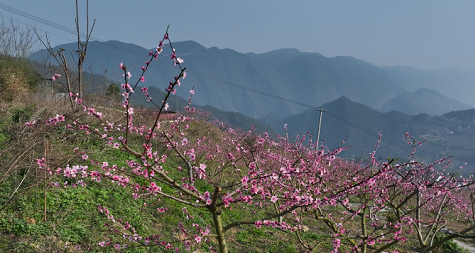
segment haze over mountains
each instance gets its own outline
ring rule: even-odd
[[[423,145],[417,148],[416,157],[425,162],[432,162],[443,157],[454,155],[453,165],[457,168],[466,162],[468,163],[466,167],[461,173],[475,172],[475,146],[473,142],[475,138],[475,109],[451,112],[440,116],[431,116],[427,114],[408,115],[397,111],[382,113],[359,103],[354,102],[345,97],[335,100],[321,106],[329,111],[323,113],[321,132],[321,138],[325,140],[325,146],[332,148],[338,147],[345,140],[344,146],[351,146],[352,148],[343,152],[342,156],[351,159],[359,158],[364,150],[366,155],[372,151],[377,142],[379,132],[382,132],[382,140],[376,156],[384,160],[389,156],[406,160],[412,149],[403,138],[405,131],[419,141],[426,141]],[[287,122],[289,136],[295,136],[299,133],[304,135],[309,129],[312,133],[316,133],[318,126],[319,112],[314,109],[309,109],[305,112],[286,117],[282,122]]]
[[[294,137],[307,132],[316,133],[318,124],[318,112],[314,109],[318,107],[329,110],[324,115],[321,135],[328,147],[336,147],[346,138],[346,144],[354,147],[342,155],[348,158],[358,157],[364,149],[370,152],[376,143],[379,130],[384,134],[379,153],[381,157],[405,157],[411,151],[401,136],[407,131],[420,140],[429,140],[418,153],[423,160],[430,161],[449,155],[456,155],[454,164],[468,162],[468,170],[475,170],[475,146],[467,141],[475,139],[475,110],[471,110],[475,101],[475,71],[447,69],[441,70],[424,70],[406,67],[380,67],[356,58],[340,56],[329,58],[317,53],[307,53],[294,49],[282,49],[260,54],[249,53],[243,54],[230,49],[206,48],[193,41],[173,43],[179,58],[183,58],[187,71],[187,76],[176,94],[186,101],[192,88],[196,91],[191,103],[206,106],[215,113],[244,128],[252,121],[247,117],[258,119],[265,124],[258,123],[260,130],[268,125],[282,135],[283,124],[287,122],[289,136]],[[103,74],[118,83],[124,82],[118,66],[122,61],[132,73],[132,80],[140,75],[149,50],[138,46],[117,41],[93,42],[89,44],[84,70],[97,74]],[[142,85],[163,90],[178,72],[169,59],[170,48],[165,45],[165,50],[159,57],[158,64],[152,63]],[[31,55],[30,59],[43,61],[49,57],[44,49]],[[57,46],[56,50],[63,48],[68,52],[73,52],[78,45],[73,43]],[[183,99],[170,98],[183,106]],[[227,114],[222,111],[233,112]]]
[[[317,53],[307,53],[292,49],[283,49],[261,54],[240,53],[230,49],[206,48],[192,41],[174,43],[178,56],[184,59],[188,71],[187,79],[184,83],[185,87],[177,90],[177,94],[183,98],[187,99],[189,89],[194,86],[196,93],[192,101],[197,104],[214,106],[225,111],[236,111],[255,118],[261,118],[272,112],[285,116],[303,111],[310,107],[316,107],[344,96],[355,102],[361,103],[381,112],[396,110],[409,114],[426,113],[432,115],[440,115],[451,111],[473,108],[469,103],[475,103],[467,93],[475,94],[475,77],[475,73],[452,70],[430,71],[401,67],[379,67],[367,62],[351,57],[335,57],[329,58]],[[140,68],[147,59],[148,50],[139,46],[115,41],[100,42],[92,41],[89,46],[84,69],[96,74],[104,74],[113,81],[121,82],[121,74],[117,67],[120,62],[126,63],[134,78],[141,73]],[[160,64],[152,64],[146,76],[145,86],[165,87],[168,82],[176,73],[169,58],[170,48],[165,46],[165,50],[159,58]],[[45,49],[31,55],[29,58],[42,61],[48,57]],[[63,48],[68,52],[73,52],[78,45],[74,43],[59,45],[56,49]],[[298,105],[275,97],[280,97],[308,105],[309,107]],[[451,99],[463,99],[465,104]],[[263,92],[273,97],[263,96]],[[404,106],[399,105],[404,102]]]

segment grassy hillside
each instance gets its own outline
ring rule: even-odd
[[[25,126],[26,122],[41,121],[59,113],[83,119],[93,127],[102,127],[96,122],[88,120],[84,113],[77,114],[69,109],[67,101],[59,101],[47,98],[45,94],[35,94],[26,101],[13,104],[1,103],[0,132],[4,138],[0,140],[0,219],[0,252],[80,252],[116,251],[101,247],[99,243],[109,240],[123,241],[120,226],[98,210],[99,206],[106,207],[115,218],[131,224],[139,235],[167,234],[172,238],[181,239],[177,224],[187,222],[186,226],[209,224],[211,217],[198,209],[166,199],[161,199],[151,196],[134,200],[131,187],[122,187],[111,181],[91,182],[78,176],[74,178],[65,178],[62,173],[55,173],[56,169],[75,164],[92,167],[91,163],[83,159],[83,152],[87,152],[89,158],[98,161],[106,161],[119,167],[127,167],[126,162],[135,158],[90,135],[83,136],[65,129],[66,124]],[[230,252],[300,252],[302,249],[291,232],[267,228],[258,229],[253,226],[243,226],[232,230],[229,242]],[[118,119],[124,116],[118,111],[121,107],[111,107],[107,100],[101,102],[96,100],[96,107],[101,108],[105,116]],[[141,246],[130,243],[126,252],[169,252],[161,246]],[[226,134],[222,130],[205,121],[199,121],[192,124],[216,135]],[[245,209],[237,209],[223,217],[227,223],[250,215]],[[305,233],[304,238],[327,238],[327,229],[320,231],[315,225],[309,227],[313,232]],[[136,121],[150,121],[150,110],[136,110]],[[212,240],[195,249],[199,252],[208,252],[210,247],[218,248],[216,242]],[[47,171],[39,168],[36,158],[46,157]],[[190,214],[197,217],[191,220],[184,219],[183,207],[187,207]],[[205,130],[197,130],[195,137],[201,136]],[[167,213],[160,213],[157,209],[166,209]],[[176,158],[169,163],[181,163]],[[331,250],[331,243],[323,247]],[[162,147],[164,154],[169,153],[166,148]],[[202,191],[205,185],[197,185]],[[74,152],[77,147],[82,152]]]
[[[441,160],[433,166],[417,162],[397,163],[393,159],[380,163],[371,154],[368,164],[354,163],[338,157],[342,149],[322,152],[304,141],[294,142],[284,138],[276,140],[264,133],[244,131],[210,120],[208,114],[189,110],[164,117],[159,110],[140,106],[140,89],[131,90],[126,84],[122,91],[125,98],[138,97],[117,105],[113,84],[108,97],[92,94],[79,98],[72,94],[72,100],[52,96],[50,92],[36,93],[0,105],[0,148],[0,250],[16,252],[115,252],[120,250],[128,252],[229,252],[330,252],[366,252],[434,250],[450,243],[451,236],[444,238],[436,233],[446,225],[463,234],[471,230],[470,206],[463,202],[469,199],[472,181],[437,171],[434,166],[443,166],[447,161]],[[347,113],[344,117],[380,126],[380,114],[343,97],[334,103],[334,108]],[[176,59],[181,71],[164,94],[150,88],[150,94],[158,104],[170,97],[185,72]],[[242,124],[250,124],[250,119],[236,113],[218,115],[220,110],[211,108],[218,116]],[[358,118],[348,112],[350,107],[367,112],[368,119]],[[432,242],[418,240],[422,233],[438,238]],[[242,59],[240,66],[257,75]],[[423,115],[418,115],[414,120],[432,120]],[[222,50],[228,55],[236,55],[232,50]],[[409,145],[417,145],[408,134]],[[124,76],[128,76],[127,69],[121,64]],[[178,107],[185,101],[176,100]],[[334,58],[338,62],[346,59]],[[227,59],[218,57],[215,61]]]
[[[105,248],[100,245],[109,242],[118,243],[122,249],[127,243],[126,252],[168,252],[153,235],[162,235],[163,240],[181,240],[180,224],[186,227],[206,226],[212,222],[212,217],[201,209],[165,198],[148,195],[135,199],[133,187],[121,187],[118,180],[96,182],[77,176],[68,178],[63,175],[65,167],[75,165],[89,166],[91,170],[100,170],[103,161],[117,165],[117,170],[126,175],[129,164],[135,157],[111,146],[93,134],[85,135],[68,130],[66,121],[48,125],[38,124],[29,128],[25,122],[48,120],[52,115],[63,114],[72,119],[79,119],[93,129],[103,127],[98,121],[89,119],[85,112],[75,112],[70,110],[67,103],[48,99],[42,94],[35,94],[26,101],[13,104],[1,104],[0,131],[4,136],[0,143],[1,148],[0,157],[0,252],[115,252],[114,247]],[[294,232],[268,227],[257,228],[253,225],[241,225],[227,231],[230,252],[301,252],[306,250],[298,241],[302,240],[307,245],[315,245],[315,252],[329,252],[333,249],[331,235],[333,231],[326,221],[313,218],[313,214],[302,212],[299,217],[304,226],[298,240]],[[204,135],[215,140],[228,138],[228,132],[208,122],[197,119],[189,122],[190,131],[186,133],[190,140]],[[258,214],[251,212],[251,206],[237,206],[223,213],[224,224],[230,224]],[[94,102],[95,108],[102,108],[104,118],[114,118],[117,124],[124,120],[124,114],[120,112],[121,107],[114,107],[99,99]],[[156,149],[169,157],[165,170],[182,163],[164,143],[152,142]],[[134,112],[136,124],[146,123],[153,119],[153,111],[138,109]],[[418,245],[413,237],[406,242],[391,246],[389,250],[412,251]],[[196,245],[191,248],[198,252],[208,252],[218,248],[216,240],[210,239],[205,243]],[[342,206],[328,206],[320,210],[334,217],[342,217],[345,210]],[[151,242],[156,239],[158,244],[145,245],[129,242],[127,238],[137,236],[149,237]],[[211,190],[210,185],[198,180],[196,186],[199,191]],[[347,220],[349,230],[357,231],[360,221]],[[391,213],[381,213],[380,218],[389,222],[394,218]],[[142,138],[141,133],[131,133],[131,145],[135,148],[133,141]],[[148,182],[143,178],[133,178],[129,185]],[[294,215],[289,214],[282,220],[294,225]],[[45,157],[45,170],[38,166],[37,158]],[[353,165],[338,167],[335,162],[338,173],[344,172],[343,167],[353,171]],[[170,169],[170,177],[180,178],[181,172]],[[339,185],[343,177],[338,177],[326,185]],[[187,251],[181,244],[175,244],[172,249]],[[351,246],[342,243],[340,250],[349,251]],[[161,191],[171,193],[171,189],[164,184]],[[175,123],[166,121],[161,123],[163,128]],[[237,180],[229,175],[222,180]],[[463,226],[451,222],[450,227]],[[129,225],[136,230],[124,229]],[[59,167],[64,170],[56,174]],[[361,201],[355,197],[352,201]]]

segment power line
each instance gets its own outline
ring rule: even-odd
[[[306,107],[311,108],[316,108],[316,106],[311,105],[293,100],[255,89],[247,87],[243,85],[221,79],[210,75],[195,71],[191,70],[187,70],[187,72],[218,82],[228,85],[266,96],[283,101]],[[5,10],[35,21],[72,34],[77,35],[78,31],[64,26],[48,20],[38,17],[34,15],[14,8],[1,3],[0,4],[0,8]],[[341,117],[334,113],[328,111],[328,115],[346,124],[351,126],[356,129],[373,137],[378,137],[373,133],[369,132],[366,128]],[[130,53],[137,56],[143,56],[143,54],[120,46],[115,45],[112,43],[105,43],[105,41],[97,37],[91,36],[90,39],[98,41],[103,43],[107,46],[126,52]],[[101,50],[93,47],[90,47],[109,55],[118,56]],[[173,67],[173,66],[162,61],[159,61],[159,63],[166,66]],[[87,38],[87,36],[85,33],[79,32],[80,37]],[[396,147],[394,144],[388,143],[390,146]]]
[[[256,93],[270,97],[284,101],[303,106],[311,108],[315,108],[315,106],[313,106],[303,103],[289,99],[279,96],[265,92],[261,91],[251,88],[235,83],[221,79],[218,78],[213,76],[198,72],[192,71],[187,70],[187,72],[193,73],[195,74],[206,78],[212,80],[232,86],[236,87]]]
[[[41,30],[39,31],[47,32],[43,30],[35,27],[31,25],[27,24],[24,22],[17,20],[13,20],[13,18],[9,17],[6,16],[0,13],[0,17],[1,16],[5,18],[10,19],[12,21],[20,23],[26,26],[31,28]],[[51,32],[49,32],[49,33],[54,35],[58,37],[66,40],[73,41],[73,40],[66,38]]]
[[[72,34],[76,36],[78,31],[67,27],[56,23],[31,14],[14,8],[1,3],[0,4],[0,8],[18,15],[32,20],[52,27]],[[135,51],[129,50],[129,49],[118,46],[111,43],[108,43],[104,45],[114,48],[118,49],[125,52],[129,52],[130,53],[138,56],[142,56],[142,54]],[[99,38],[94,36],[90,36],[90,39],[100,42],[104,43],[105,41]],[[80,37],[84,38],[88,38],[86,34],[82,32],[79,32]],[[98,50],[102,52],[104,51]]]
[[[247,87],[220,79],[206,74],[190,70],[186,72],[195,74],[203,77],[208,79],[223,83],[243,89],[247,90]],[[111,45],[110,43],[104,44],[104,45],[112,47],[118,49],[122,51],[126,51],[130,53],[138,56],[142,56],[143,54],[115,45]],[[119,56],[99,49],[93,46],[89,47],[93,49],[101,52],[105,54],[123,58],[125,56]],[[270,97],[279,98],[271,94],[252,89],[251,90],[252,92],[259,93]],[[40,28],[36,28],[21,21],[16,20],[14,21],[41,31],[46,33],[46,31]],[[167,61],[166,63],[159,58],[158,62],[163,65],[170,67],[175,67]],[[264,102],[269,104],[270,102],[251,97],[241,94],[237,94],[237,95]],[[69,39],[54,33],[47,32],[54,35],[60,38],[73,42],[76,40]],[[73,34],[76,34],[76,31],[69,29],[60,29],[66,31]],[[105,41],[96,37],[93,37],[100,42],[105,43]],[[0,16],[7,18],[13,21],[13,19],[9,17],[5,16],[0,13]],[[53,23],[55,22],[48,21],[48,23]],[[273,104],[279,106],[284,106],[277,104]],[[0,8],[2,8],[2,4],[0,4]],[[23,16],[28,18],[28,15]],[[25,13],[23,12],[17,11],[20,13]],[[61,25],[56,24],[60,27]],[[31,16],[35,16],[30,14]],[[232,93],[234,92],[228,91]],[[150,70],[154,71],[153,69]]]
[[[313,106],[279,96],[248,87],[235,83],[220,79],[216,77],[210,75],[195,71],[191,70],[187,70],[187,72],[212,80],[232,86],[236,87],[256,93],[280,100],[292,103],[298,105],[310,108],[316,108]],[[36,16],[32,14],[28,13],[22,11],[6,5],[0,3],[0,8],[35,21],[36,21],[61,30],[75,35],[77,34],[77,30],[72,29],[56,23]],[[144,54],[134,51],[109,43],[105,43],[104,45],[118,49],[132,54],[137,56],[141,56]],[[105,41],[97,37],[91,36],[90,38],[97,41],[104,43]],[[92,48],[101,52],[118,57],[119,56],[91,47]],[[160,64],[172,67],[172,65],[159,61]],[[86,38],[86,34],[80,33],[80,37]]]

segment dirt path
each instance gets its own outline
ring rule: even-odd
[[[462,242],[463,241],[454,240],[458,245],[468,250],[469,252],[470,253],[475,253],[475,247],[466,243]]]

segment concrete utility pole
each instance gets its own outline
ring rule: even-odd
[[[323,112],[325,112],[328,110],[317,108],[319,109],[315,109],[320,112],[319,121],[318,129],[317,138],[317,149],[318,151],[319,147],[320,133],[321,126],[322,116]]]

